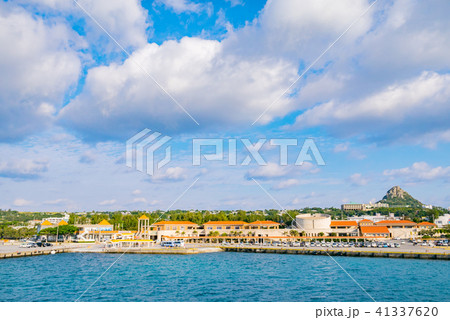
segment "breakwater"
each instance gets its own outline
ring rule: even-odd
[[[0,259],[12,258],[16,258],[34,256],[45,255],[62,253],[71,252],[71,249],[64,248],[62,249],[50,249],[44,250],[26,251],[8,252],[4,253],[0,253]]]
[[[334,250],[307,249],[293,248],[272,248],[250,247],[227,247],[221,247],[224,251],[233,252],[261,253],[284,254],[322,255],[338,256],[361,257],[393,258],[416,259],[425,259],[446,260],[450,260],[450,254],[443,253],[417,252],[380,251],[338,250],[340,249]]]

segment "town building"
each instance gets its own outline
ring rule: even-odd
[[[348,211],[365,211],[372,210],[378,208],[389,208],[389,204],[385,203],[371,203],[367,204],[358,204],[354,203],[342,204],[341,206],[341,210]]]
[[[332,235],[333,233],[337,236],[358,236],[359,234],[358,224],[356,221],[348,220],[332,220],[330,224],[331,231]]]
[[[385,226],[361,226],[360,228],[360,232],[362,236],[367,237],[380,237],[387,238],[391,236],[389,229]]]
[[[406,239],[416,237],[417,233],[416,223],[412,221],[406,220],[384,220],[376,223],[377,226],[384,226],[388,228],[390,233],[392,237]]]
[[[422,222],[418,223],[416,227],[417,227],[418,231],[425,230],[427,230],[432,229],[437,227],[437,225],[433,223],[427,222]]]
[[[445,214],[441,216],[440,216],[436,219],[434,221],[438,228],[442,228],[450,224],[450,214]]]
[[[299,231],[304,231],[307,236],[319,236],[319,234],[327,235],[331,233],[332,231],[330,227],[331,223],[331,216],[326,214],[300,214],[302,215],[297,215],[295,220],[296,222],[296,226]]]

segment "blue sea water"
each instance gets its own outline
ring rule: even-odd
[[[73,253],[0,260],[0,301],[75,301],[85,292],[79,301],[371,301],[369,294],[377,301],[450,301],[450,265],[448,261],[416,260],[376,258],[334,257],[335,261],[326,256],[241,253],[228,252],[192,255],[159,255],[125,254],[93,285],[100,276],[121,255],[115,254]],[[349,274],[365,289],[367,294],[351,279]],[[348,275],[336,264],[338,263],[347,271]]]

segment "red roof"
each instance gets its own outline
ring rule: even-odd
[[[360,223],[363,222],[373,222],[373,221],[368,219],[364,219],[360,221]]]
[[[390,233],[387,227],[385,226],[362,226],[360,227],[362,235],[367,234],[388,234]]]
[[[412,221],[408,220],[385,220],[375,223],[378,225],[416,225],[416,223]]]
[[[358,226],[357,222],[356,221],[348,220],[332,220],[330,225],[331,227],[336,226],[334,227],[341,226],[350,226],[348,227],[356,226],[354,227]]]

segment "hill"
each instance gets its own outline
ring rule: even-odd
[[[386,195],[382,198],[383,199],[377,202],[382,203],[388,203],[390,207],[391,206],[402,206],[407,207],[405,206],[414,207],[422,207],[422,203],[414,198],[409,194],[398,186],[395,186],[393,187],[387,191]]]

